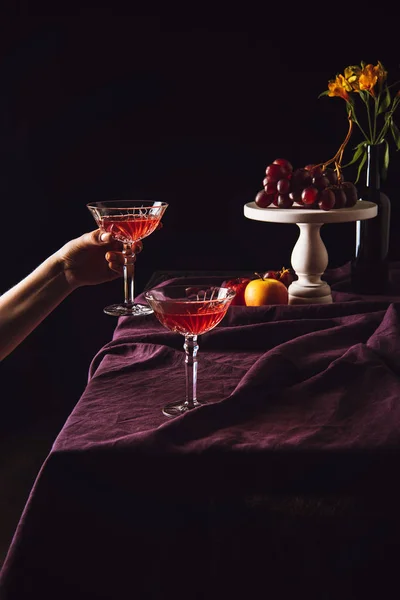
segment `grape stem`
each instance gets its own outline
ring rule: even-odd
[[[350,110],[348,114],[349,128],[347,134],[344,140],[340,146],[334,157],[328,161],[327,161],[314,166],[318,167],[322,167],[322,170],[325,170],[330,164],[334,163],[339,185],[341,183],[342,177],[342,172],[341,165],[345,148],[349,141],[352,133],[353,127],[353,119]]]

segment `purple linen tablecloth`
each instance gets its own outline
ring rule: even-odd
[[[172,420],[163,416],[161,406],[185,394],[183,338],[164,329],[153,316],[120,319],[112,340],[98,352],[91,364],[87,387],[55,442],[31,493],[0,576],[0,600],[36,597],[43,599],[170,598],[254,598],[272,593],[274,598],[291,598],[301,590],[308,598],[343,599],[385,597],[396,579],[400,544],[399,493],[397,475],[400,456],[400,265],[393,265],[393,289],[391,295],[363,298],[349,293],[347,266],[325,274],[333,290],[334,304],[250,308],[233,306],[218,327],[199,338],[198,398],[207,402],[197,410]]]

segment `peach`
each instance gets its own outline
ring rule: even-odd
[[[257,306],[279,304],[288,304],[288,290],[284,283],[276,279],[271,278],[263,279],[254,279],[247,284],[244,294],[246,306]]]

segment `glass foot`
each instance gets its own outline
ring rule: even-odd
[[[113,316],[139,316],[152,314],[154,312],[152,308],[148,305],[138,304],[134,304],[130,306],[127,306],[123,304],[116,304],[107,306],[103,309],[106,314]]]
[[[175,417],[183,414],[200,406],[202,404],[196,401],[193,406],[190,407],[187,401],[183,402],[171,403],[166,405],[162,410],[164,415],[170,417]]]

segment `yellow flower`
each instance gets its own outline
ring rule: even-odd
[[[375,97],[375,93],[374,88],[378,80],[378,66],[375,67],[371,64],[366,64],[363,68],[359,76],[359,89],[362,91],[366,91],[371,94],[371,96]]]
[[[349,101],[350,98],[348,92],[352,91],[351,87],[344,77],[340,73],[335,80],[329,81],[328,86],[328,91],[329,89],[328,95],[331,97],[335,97],[335,96],[343,98],[345,101]]]
[[[357,65],[347,66],[344,72],[344,77],[348,83],[350,89],[349,91],[359,91],[359,77],[361,72],[361,68]]]

